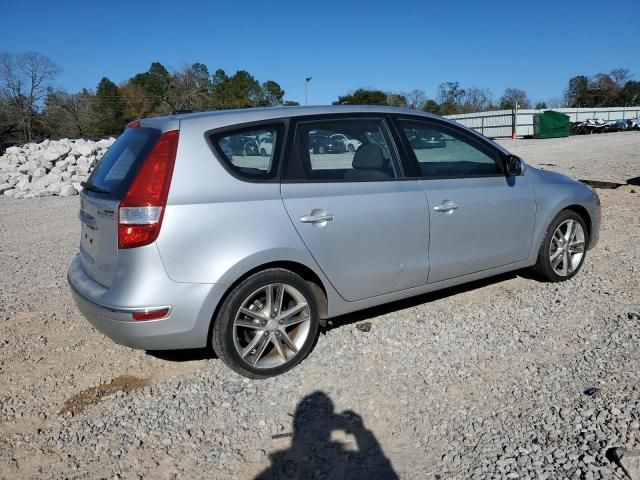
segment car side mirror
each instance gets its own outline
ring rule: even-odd
[[[523,163],[520,157],[510,154],[505,159],[506,172],[508,176],[518,176],[522,175],[523,171]]]

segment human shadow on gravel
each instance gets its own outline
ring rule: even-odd
[[[520,277],[528,280],[539,281],[539,279],[534,272],[529,269],[523,269],[494,276],[487,278],[409,298],[392,302],[347,314],[330,319],[324,329],[326,331],[377,317],[383,315],[438,300],[459,294]]]
[[[365,428],[361,416],[351,411],[336,413],[331,399],[323,391],[317,391],[303,398],[297,407],[293,421],[292,444],[290,448],[270,454],[271,466],[257,476],[256,480],[286,479],[293,480],[315,478],[329,478],[357,480],[384,479],[395,479],[399,478],[372,432]],[[345,440],[352,436],[356,443],[331,438],[341,434]]]

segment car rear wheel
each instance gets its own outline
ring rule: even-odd
[[[261,149],[261,156],[266,157],[267,155],[266,149]]]
[[[232,369],[243,376],[251,378],[266,378],[284,373],[300,363],[313,347],[318,333],[318,308],[316,299],[308,283],[298,275],[285,269],[270,269],[252,275],[236,286],[226,298],[215,321],[212,332],[212,346],[219,358]]]
[[[556,217],[549,227],[539,251],[538,259],[535,268],[546,280],[554,282],[565,281],[576,275],[583,265],[588,245],[588,237],[585,223],[581,216],[571,210],[565,210]]]
[[[325,148],[322,144],[318,149],[318,153],[320,154],[324,154],[325,152]]]
[[[348,152],[354,152],[355,150],[355,146],[354,148],[353,144],[348,144],[347,147]]]

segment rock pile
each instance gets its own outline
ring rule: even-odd
[[[63,196],[77,195],[82,190],[81,182],[86,181],[94,167],[115,140],[114,138],[96,141],[80,139],[74,140],[65,139],[57,140],[46,140],[40,143],[32,143],[8,148],[5,154],[0,157],[0,195],[16,198],[27,198],[56,195]]]

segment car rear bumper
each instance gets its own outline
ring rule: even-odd
[[[148,289],[149,284],[140,286],[139,301],[135,304],[119,302],[117,286],[105,287],[92,280],[83,269],[78,255],[69,267],[68,280],[76,305],[84,317],[98,330],[119,344],[130,347],[147,350],[163,350],[201,348],[207,346],[209,327],[213,312],[223,290],[220,284],[195,284],[173,282],[163,273],[161,289]],[[167,306],[170,310],[166,317],[154,320],[136,321],[131,314],[136,311],[158,309]],[[157,287],[158,281],[157,275],[154,281]],[[131,292],[127,292],[127,297],[131,298]]]

